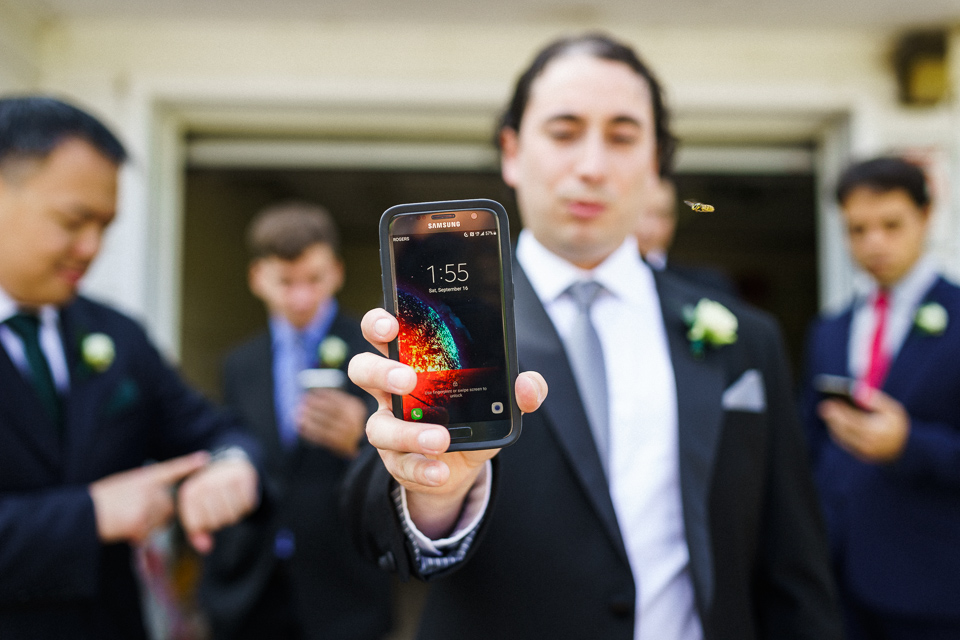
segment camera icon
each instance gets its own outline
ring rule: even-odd
[[[503,402],[492,402],[491,409],[492,413],[497,414],[501,414],[504,409]]]

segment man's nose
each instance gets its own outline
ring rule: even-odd
[[[590,183],[598,183],[606,179],[609,163],[609,151],[601,134],[589,134],[584,139],[581,147],[577,165],[577,171],[581,179]]]
[[[289,292],[291,304],[298,309],[303,309],[313,304],[315,297],[314,286],[304,283],[292,285]]]
[[[103,231],[92,226],[88,226],[81,230],[76,239],[74,246],[74,250],[75,256],[86,261],[93,260],[98,253],[101,246],[103,235]]]

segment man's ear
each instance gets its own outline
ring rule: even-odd
[[[262,260],[256,259],[250,262],[248,269],[248,285],[250,290],[253,295],[263,301],[265,301],[263,290],[264,285],[262,281],[264,274]]]
[[[345,281],[345,266],[341,258],[337,257],[336,262],[335,262],[337,271],[336,276],[337,279],[336,282],[335,292],[339,292],[343,285]]]
[[[504,181],[508,186],[515,188],[519,178],[518,153],[519,147],[518,132],[514,129],[510,127],[504,127],[499,134],[499,138],[501,153],[501,174]]]

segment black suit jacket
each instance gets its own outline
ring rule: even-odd
[[[149,460],[161,460],[200,449],[234,445],[243,446],[256,463],[258,451],[252,441],[236,431],[232,422],[184,384],[161,357],[137,323],[111,309],[81,298],[64,308],[60,316],[63,343],[70,374],[70,391],[64,399],[65,431],[61,440],[33,391],[4,351],[0,348],[0,636],[7,638],[63,638],[100,640],[145,638],[141,616],[138,584],[131,570],[131,549],[127,544],[102,545],[97,538],[95,515],[87,484],[111,474],[134,468]],[[108,369],[98,373],[83,361],[80,346],[85,335],[105,333],[115,344],[116,357]]]
[[[390,629],[390,579],[355,551],[341,523],[338,508],[338,489],[349,462],[321,448],[301,441],[292,449],[283,448],[279,438],[274,399],[273,354],[269,332],[264,332],[227,355],[224,371],[224,402],[240,415],[249,433],[257,439],[264,451],[267,490],[272,508],[257,517],[218,532],[213,553],[206,559],[201,590],[202,601],[216,628],[228,634],[238,627],[259,599],[280,563],[273,550],[277,531],[283,528],[293,532],[296,550],[282,571],[290,577],[295,610],[307,638],[370,639],[382,637]],[[341,368],[345,370],[351,356],[370,347],[361,335],[357,321],[338,313],[328,333],[346,341],[350,351]],[[372,405],[372,398],[350,383],[348,390]]]
[[[774,321],[730,298],[721,301],[739,317],[739,341],[695,357],[687,339],[682,309],[704,297],[719,299],[717,295],[666,272],[656,276],[677,384],[681,496],[696,604],[708,640],[838,639],[841,634],[822,525],[806,463],[804,443],[794,409],[781,341]],[[521,368],[543,372],[551,390],[540,410],[524,417],[520,441],[500,453],[495,459],[495,497],[465,563],[435,575],[419,634],[424,638],[583,638],[632,639],[636,589],[606,482],[572,374],[558,335],[520,267],[515,270],[518,347]],[[359,545],[385,567],[395,567],[402,576],[418,573],[389,495],[392,481],[376,456],[359,461],[349,479],[344,503]],[[723,393],[752,368],[761,374],[766,398],[766,410],[755,412],[723,408]]]

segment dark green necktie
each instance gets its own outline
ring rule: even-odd
[[[40,346],[39,335],[40,321],[37,316],[25,313],[20,313],[8,319],[6,323],[22,340],[25,354],[30,370],[32,384],[44,408],[57,427],[61,428],[60,402],[52,374],[47,360]]]

